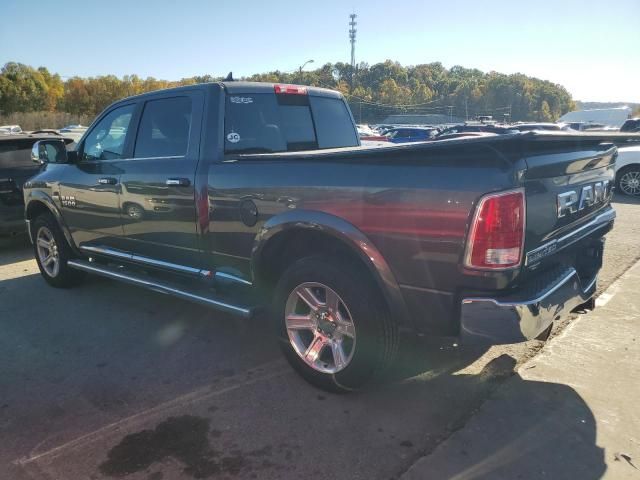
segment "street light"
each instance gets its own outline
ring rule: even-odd
[[[306,65],[310,63],[314,63],[314,61],[313,59],[309,59],[299,67],[299,80],[301,84],[303,81],[303,69]]]

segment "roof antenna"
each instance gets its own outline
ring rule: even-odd
[[[228,82],[235,81],[233,77],[233,76],[232,72],[229,72],[227,76],[224,80],[226,82]]]

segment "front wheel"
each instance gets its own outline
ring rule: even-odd
[[[634,165],[622,169],[618,174],[616,179],[617,189],[623,193],[630,196],[640,196],[640,166]]]
[[[391,319],[376,287],[363,271],[356,266],[327,257],[319,256],[301,259],[287,269],[278,283],[274,298],[274,313],[278,337],[285,357],[298,373],[311,383],[328,391],[348,391],[360,388],[391,363],[397,348],[397,328]]]
[[[84,272],[71,269],[66,263],[73,258],[73,253],[53,215],[49,213],[45,213],[38,216],[32,223],[32,231],[35,256],[39,269],[43,277],[50,285],[60,288],[67,288],[78,284],[85,276]]]

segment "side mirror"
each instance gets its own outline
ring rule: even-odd
[[[31,155],[32,161],[41,165],[49,163],[68,163],[69,161],[64,140],[50,139],[52,140],[41,140],[34,143],[32,148]]]

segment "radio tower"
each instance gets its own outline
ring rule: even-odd
[[[349,14],[350,20],[349,24],[350,28],[349,31],[349,35],[351,46],[351,69],[350,78],[351,88],[353,88],[353,74],[355,71],[356,66],[355,59],[355,51],[356,33],[357,31],[355,27],[358,24],[355,20],[357,16],[355,13]]]

